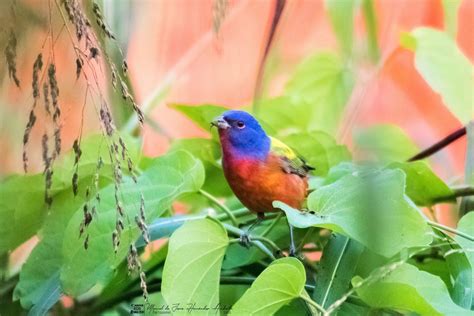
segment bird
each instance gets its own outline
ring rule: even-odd
[[[256,118],[247,112],[238,110],[228,110],[211,122],[211,126],[217,127],[222,151],[222,166],[225,177],[231,189],[244,206],[257,215],[257,220],[248,228],[247,233],[241,236],[241,242],[248,245],[250,230],[265,218],[265,213],[282,211],[273,207],[273,201],[281,201],[296,209],[302,209],[308,190],[308,178],[310,171],[314,170],[304,159],[288,146],[276,138],[268,136]],[[289,252],[290,256],[295,256],[293,230],[290,224],[290,243]]]

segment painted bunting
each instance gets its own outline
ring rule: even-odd
[[[283,202],[296,209],[301,209],[307,194],[308,182],[308,173],[314,169],[310,166],[289,147],[277,139],[268,136],[259,123],[253,116],[244,111],[230,110],[215,118],[211,125],[218,128],[222,151],[222,163],[225,176],[236,197],[251,211],[257,213],[257,221],[249,228],[248,232],[265,217],[265,213],[279,211],[272,206],[273,201],[278,200]],[[292,227],[290,225],[290,236],[291,240],[290,255],[294,255],[295,249],[293,239]],[[248,243],[248,236],[241,236],[241,240]]]

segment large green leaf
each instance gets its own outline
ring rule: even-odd
[[[323,132],[313,131],[314,132],[292,134],[282,137],[283,141],[305,158],[309,164],[315,168],[312,174],[322,176],[326,175],[330,168],[338,164],[343,161],[351,161],[351,155],[346,146],[337,144],[334,138],[328,134]]]
[[[413,266],[408,264],[403,264],[381,279],[382,272],[385,267],[375,271],[368,277],[374,280],[362,286],[357,289],[357,294],[368,304],[373,307],[396,309],[415,312],[421,315],[473,315],[473,312],[462,308],[453,302],[445,285],[440,278],[420,270]],[[352,282],[353,286],[357,287],[362,278],[356,276]]]
[[[459,277],[455,280],[462,284],[459,290],[462,293],[458,293],[465,298],[466,305],[474,309],[474,242],[466,239],[460,236],[455,236],[455,239],[462,248],[470,264],[470,269],[464,269]],[[466,233],[474,237],[474,212],[470,212],[461,218],[458,224],[458,230]]]
[[[290,303],[293,300],[303,295],[306,278],[304,267],[298,259],[292,258],[283,258],[275,261],[259,275],[252,285],[237,302],[232,308],[231,313],[237,315],[271,315],[277,312],[283,306]]]
[[[346,56],[348,56],[351,54],[353,38],[354,11],[355,5],[355,1],[351,0],[339,1],[341,0],[326,0],[325,5],[331,19],[332,27],[338,38],[341,47]]]
[[[300,64],[294,75],[287,84],[285,93],[294,99],[294,103],[305,101],[308,105],[306,113],[295,113],[292,108],[286,108],[288,115],[300,120],[308,120],[309,129],[314,130],[321,130],[333,135],[337,130],[343,111],[351,93],[354,82],[353,75],[341,58],[335,54],[329,53],[319,53],[304,61]]]
[[[188,222],[178,229],[171,237],[169,243],[169,249],[163,272],[162,291],[164,297],[169,306],[177,304],[184,307],[194,304],[198,307],[206,306],[211,309],[201,314],[215,314],[213,307],[217,306],[219,302],[219,282],[221,265],[227,246],[229,242],[227,233],[221,224],[213,219],[205,219]]]
[[[209,130],[211,125],[210,124],[212,120],[216,117],[220,115],[228,109],[224,107],[220,106],[207,104],[203,105],[199,105],[193,106],[191,105],[173,104],[172,107],[185,115],[189,118],[200,127],[205,130]]]
[[[20,279],[15,289],[14,295],[16,299],[20,299],[22,306],[26,309],[30,309],[33,305],[45,303],[44,297],[54,297],[58,300],[61,293],[60,284],[59,273],[62,263],[62,245],[66,224],[73,214],[83,203],[82,199],[78,197],[74,197],[72,191],[66,191],[56,196],[55,201],[46,219],[40,242],[33,250],[25,264],[24,264],[20,273]],[[45,313],[50,306],[46,306],[46,308],[40,308]]]
[[[399,161],[401,162],[406,160],[418,152],[418,148],[405,132],[400,127],[393,125],[383,124],[385,125],[375,125],[362,130],[357,131],[354,135],[354,141],[356,145],[355,152],[360,152],[366,160],[373,160],[385,162]]]
[[[358,170],[346,175],[334,182],[323,186],[310,194],[308,198],[308,205],[310,212],[300,212],[280,202],[274,202],[274,206],[284,210],[290,222],[293,226],[302,228],[311,226],[324,227],[343,234],[358,241],[375,252],[387,257],[391,257],[405,248],[428,245],[432,241],[431,231],[421,213],[411,201],[404,195],[405,183],[405,174],[400,170],[380,169],[382,170]]]
[[[36,233],[41,226],[47,211],[44,202],[44,180],[42,174],[31,176],[22,176],[16,175],[8,178],[0,184],[0,254],[14,249]]]
[[[407,177],[406,180],[406,193],[417,205],[428,206],[435,204],[441,200],[446,201],[446,197],[449,197],[453,195],[453,191],[429,168],[428,164],[422,161],[415,161],[417,162],[403,163],[393,163],[388,166],[388,168],[394,169],[398,168],[404,171]],[[453,197],[450,202],[454,202],[456,201]]]
[[[14,175],[4,180],[0,185],[0,253],[14,249],[36,233],[41,227],[48,211],[44,201],[44,177],[41,173],[33,175]],[[90,180],[97,169],[98,160],[101,155],[104,164],[99,173],[101,180],[112,178],[108,156],[108,147],[102,135],[93,135],[83,139],[81,146],[82,154],[78,166],[78,182]],[[51,192],[54,204],[55,195],[65,190],[71,190],[74,161],[74,153],[70,151],[55,164]],[[138,161],[139,151],[136,140],[123,136],[131,161]],[[84,194],[85,187],[80,187],[79,195]],[[22,227],[21,231],[16,227]]]
[[[440,94],[444,103],[448,108],[461,122],[465,123],[474,117],[474,94],[472,93],[474,86],[473,66],[469,60],[460,50],[457,46],[455,40],[446,33],[432,28],[420,27],[402,37],[402,45],[415,51],[415,66],[417,70],[434,91]]]
[[[204,170],[201,162],[185,151],[179,151],[157,158],[152,164],[138,179],[138,183],[133,182],[130,178],[126,177],[120,187],[120,194],[121,202],[125,215],[125,227],[122,232],[120,246],[115,254],[112,242],[112,233],[115,229],[116,215],[116,206],[114,196],[114,185],[109,185],[100,191],[101,201],[97,209],[97,216],[88,227],[84,235],[88,235],[89,247],[85,250],[83,244],[83,238],[78,238],[79,227],[83,217],[82,212],[77,212],[69,222],[66,229],[63,245],[64,264],[61,271],[61,279],[65,292],[72,295],[78,295],[86,291],[95,284],[107,281],[116,266],[126,257],[129,245],[137,240],[140,233],[134,221],[140,206],[140,195],[143,194],[148,221],[153,220],[161,215],[171,204],[174,200],[184,193],[195,192],[200,189],[204,181]]]
[[[349,289],[350,282],[354,274],[359,258],[365,248],[355,241],[338,234],[332,236],[324,248],[323,255],[319,264],[315,282],[316,286],[313,295],[313,299],[324,308],[328,307],[346,293]]]
[[[224,176],[219,160],[221,156],[221,151],[219,142],[213,139],[195,138],[191,138],[187,139],[182,139],[176,140],[171,144],[170,152],[178,150],[186,150],[201,160],[206,171],[206,178],[203,189],[216,196],[227,196],[231,195],[231,191]]]

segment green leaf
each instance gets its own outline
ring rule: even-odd
[[[428,245],[432,240],[431,231],[421,213],[404,194],[405,182],[405,174],[400,170],[380,170],[357,170],[330,184],[321,187],[308,196],[308,207],[311,212],[301,212],[290,207],[279,201],[274,202],[274,206],[283,210],[286,214],[289,221],[293,226],[302,228],[314,226],[327,228],[356,240],[375,252],[387,257],[391,257],[405,248]]]
[[[183,306],[187,306],[194,303],[198,306],[206,306],[210,308],[205,314],[212,314],[216,312],[212,310],[219,302],[219,283],[221,264],[229,241],[226,231],[220,223],[214,220],[208,218],[206,219],[188,222],[178,229],[170,238],[168,255],[166,259],[163,272],[162,291],[163,296],[169,305],[179,304]]]
[[[138,213],[140,204],[140,194],[144,196],[147,220],[151,221],[158,217],[170,206],[172,202],[182,194],[199,191],[204,181],[204,171],[201,162],[185,151],[179,151],[157,158],[154,162],[138,179],[138,183],[134,183],[130,178],[126,177],[120,187],[120,194],[121,202],[125,215],[125,227],[121,235],[121,242],[116,255],[113,250],[112,236],[115,226],[117,213],[114,195],[114,185],[109,185],[100,191],[101,201],[97,208],[97,216],[89,225],[82,238],[78,238],[79,228],[83,215],[80,209],[76,212],[67,226],[62,250],[65,262],[61,271],[61,280],[66,293],[76,296],[85,292],[95,284],[104,282],[110,277],[113,271],[126,256],[130,244],[135,242],[140,235],[134,219]],[[86,251],[83,246],[85,235],[88,235],[89,246]]]
[[[342,50],[346,56],[350,56],[352,51],[353,35],[354,13],[355,5],[354,1],[350,0],[341,1],[339,0],[326,0],[325,5],[331,19],[332,27],[338,38]]]
[[[338,145],[333,137],[326,133],[314,131],[313,132],[293,134],[283,137],[282,140],[299,154],[312,166],[316,169],[312,173],[316,175],[322,176],[326,175],[330,168],[338,164],[343,161],[351,161],[351,155],[346,146],[342,145]]]
[[[213,119],[229,109],[221,106],[207,104],[194,106],[190,105],[174,104],[170,106],[177,110],[185,115],[189,118],[200,127],[208,132],[210,129],[210,124]]]
[[[307,114],[312,112],[312,105],[301,98],[295,98],[288,96],[281,96],[276,98],[259,100],[259,104],[258,119],[262,126],[269,135],[276,135],[278,131],[281,134],[287,134],[299,131],[304,131],[309,130],[311,115]]]
[[[418,148],[405,132],[398,126],[386,124],[388,125],[375,125],[362,130],[357,131],[354,135],[354,142],[356,145],[356,152],[358,151],[367,160],[373,160],[385,162],[399,161],[401,162],[406,160],[418,152]]]
[[[455,236],[454,238],[462,248],[470,264],[470,270],[466,269],[462,271],[462,275],[460,275],[458,279],[454,280],[455,281],[459,280],[462,285],[459,290],[461,291],[460,295],[466,298],[462,301],[466,303],[464,304],[471,307],[471,309],[474,308],[474,242],[466,239],[460,236]],[[470,235],[474,235],[474,212],[470,212],[461,218],[461,220],[459,221],[457,229]]]
[[[380,279],[381,269],[374,271],[370,278],[374,280],[366,284],[357,289],[357,293],[362,300],[373,307],[394,309],[406,311],[411,311],[423,315],[472,315],[472,312],[460,307],[453,302],[445,285],[441,279],[426,272],[418,270],[417,268],[408,264],[403,264],[383,278]],[[363,279],[359,277],[355,277],[352,282],[353,286],[356,287]]]
[[[444,22],[445,28],[447,33],[453,37],[454,39],[456,38],[457,28],[458,27],[457,20],[457,16],[459,8],[461,1],[459,0],[442,0],[443,9],[444,13]]]
[[[59,271],[63,263],[62,250],[62,246],[65,228],[67,223],[74,213],[83,203],[82,198],[74,196],[72,192],[68,190],[56,196],[50,211],[46,219],[40,242],[33,250],[25,264],[24,264],[20,273],[20,279],[15,289],[14,296],[15,299],[20,299],[22,305],[25,309],[29,309],[34,305],[33,310],[39,311],[43,315],[53,305],[47,304],[48,301],[54,304],[53,298],[59,299],[61,293],[59,275]]]
[[[377,36],[377,24],[375,11],[374,4],[374,0],[362,0],[362,8],[366,27],[367,31],[367,37],[368,51],[369,55],[373,62],[377,62],[380,56],[380,53]]]
[[[474,86],[473,67],[470,61],[460,50],[457,46],[455,40],[445,33],[441,31],[425,27],[420,27],[411,32],[412,41],[416,41],[415,54],[415,66],[417,70],[433,90],[441,95],[443,102],[454,115],[463,123],[465,123],[474,117],[474,96],[472,92]]]
[[[353,73],[349,70],[340,57],[331,53],[319,53],[304,61],[299,65],[295,73],[286,86],[285,93],[293,99],[292,103],[299,103],[304,101],[307,104],[305,113],[294,112],[292,108],[286,107],[287,116],[292,116],[296,119],[308,122],[308,130],[322,130],[332,135],[337,131],[344,109],[352,91],[354,83]]]
[[[316,275],[316,286],[312,298],[324,308],[328,307],[346,293],[349,289],[350,282],[354,274],[359,259],[364,247],[355,241],[341,235],[336,234],[331,237],[324,248],[322,257],[318,267],[318,271]]]
[[[237,315],[271,315],[277,312],[283,306],[290,303],[293,300],[303,295],[306,278],[304,267],[298,259],[292,258],[283,258],[275,261],[259,275],[252,285],[232,308],[231,313]]]
[[[46,214],[44,200],[44,180],[42,174],[31,176],[19,176],[15,175],[8,178],[0,184],[0,254],[14,249],[36,233],[42,225],[44,218]]]
[[[44,200],[44,177],[41,173],[33,175],[14,175],[4,180],[0,185],[0,253],[14,249],[35,234],[41,228],[45,216],[48,212]],[[100,180],[111,179],[110,166],[108,159],[108,148],[104,142],[103,135],[93,135],[84,139],[81,144],[82,154],[78,168],[78,182],[89,181],[96,171],[99,156],[103,157],[104,165],[100,172]],[[56,195],[66,190],[71,190],[74,161],[74,153],[70,150],[54,167],[54,171],[51,192],[53,199],[53,206]],[[139,156],[139,148],[136,141],[130,138],[123,137],[132,161],[137,161]],[[78,196],[84,193],[86,187],[81,187]],[[22,227],[21,231],[16,227]]]
[[[206,179],[203,188],[206,191],[216,196],[230,196],[232,193],[224,176],[221,165],[219,163],[221,156],[221,151],[219,142],[212,139],[196,138],[190,138],[188,139],[183,139],[175,140],[172,144],[169,152],[173,152],[179,150],[185,150],[191,153],[203,163],[206,173]]]
[[[406,193],[417,205],[426,206],[432,205],[440,201],[444,197],[448,197],[453,195],[453,191],[431,170],[426,162],[420,161],[404,163],[392,163],[387,167],[391,169],[396,169],[398,168],[404,171],[406,175]],[[451,202],[456,202],[455,198],[451,198]]]

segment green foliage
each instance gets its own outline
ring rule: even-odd
[[[219,301],[219,279],[222,261],[224,255],[229,241],[225,230],[220,223],[210,219],[204,219],[186,223],[174,233],[170,239],[168,255],[164,266],[163,275],[162,293],[167,303],[171,306],[177,304],[184,306],[195,303],[198,306],[208,306],[212,309],[205,314],[212,314],[216,312],[212,308],[218,305]]]
[[[406,176],[406,193],[410,198],[414,202],[418,205],[427,206],[433,205],[441,200],[446,202],[450,201],[455,203],[455,198],[453,198],[453,192],[429,167],[426,162],[418,161],[417,162],[405,163],[393,163],[388,166],[388,168],[395,169],[399,168],[405,172]],[[440,199],[443,197],[451,197],[450,199]]]
[[[227,110],[227,108],[215,105],[206,105],[192,106],[175,104],[171,106],[185,115],[203,129],[208,130],[210,129],[210,122],[216,117],[220,115]]]
[[[384,162],[401,161],[399,162],[405,161],[413,155],[418,152],[418,148],[405,132],[400,127],[393,125],[375,125],[356,132],[354,136],[354,141],[356,144],[356,150],[359,151],[370,160],[374,160]]]
[[[405,174],[399,170],[382,169],[369,171],[357,170],[330,184],[321,187],[308,196],[308,209],[315,214],[300,212],[280,202],[274,202],[274,206],[280,208],[285,211],[289,221],[293,226],[302,228],[312,226],[327,228],[345,235],[356,240],[375,252],[385,256],[390,257],[408,247],[426,246],[432,241],[430,230],[423,217],[411,201],[406,198],[404,190],[405,186]],[[385,198],[390,195],[390,199]]]
[[[284,258],[275,261],[266,269],[260,274],[250,287],[233,307],[231,313],[238,315],[270,315],[276,312],[283,306],[289,303],[296,298],[304,295],[305,275],[304,268],[300,261],[294,258]]]
[[[44,209],[44,181],[42,175],[26,176],[15,175],[8,178],[0,184],[0,221],[2,224],[0,226],[0,254],[14,249],[36,233],[41,226],[43,222],[45,214]],[[23,227],[19,231],[17,227]]]
[[[343,52],[347,55],[350,55],[352,49],[353,35],[354,13],[355,1],[349,0],[345,1],[333,0],[325,0],[326,9],[328,10],[332,25],[335,32],[339,40],[339,42]]]
[[[288,81],[281,96],[259,100],[257,117],[268,134],[280,138],[317,169],[310,176],[310,192],[304,210],[297,210],[275,200],[274,205],[284,211],[286,218],[268,214],[267,219],[250,232],[249,248],[242,246],[237,236],[246,230],[255,218],[233,195],[222,172],[220,144],[209,122],[228,109],[222,106],[206,104],[197,106],[171,105],[212,137],[172,140],[168,153],[158,158],[143,158],[137,140],[124,136],[137,180],[136,184],[126,165],[121,166],[124,173],[122,183],[114,174],[115,164],[109,160],[110,140],[100,135],[84,138],[81,144],[82,154],[78,167],[78,196],[72,194],[71,181],[76,155],[68,153],[55,163],[52,193],[54,202],[49,210],[44,203],[44,179],[42,174],[7,177],[0,185],[0,256],[6,262],[9,253],[31,237],[37,235],[39,241],[18,275],[10,276],[5,263],[1,266],[1,278],[10,278],[0,286],[1,304],[5,293],[16,300],[33,315],[45,315],[52,307],[54,315],[65,311],[57,302],[65,293],[76,301],[71,313],[92,314],[129,314],[129,303],[142,304],[143,276],[136,273],[128,274],[130,246],[136,245],[148,288],[150,303],[168,307],[179,306],[185,309],[172,314],[185,314],[189,306],[210,308],[201,314],[215,314],[213,307],[230,307],[235,315],[282,315],[321,314],[355,315],[413,313],[424,315],[471,315],[474,308],[474,243],[468,239],[474,235],[474,217],[471,212],[461,218],[456,231],[429,221],[418,206],[431,206],[441,202],[457,202],[456,192],[434,173],[426,162],[404,162],[419,150],[410,137],[397,126],[375,125],[354,134],[353,153],[335,140],[352,92],[359,45],[354,44],[353,25],[356,10],[361,8],[367,31],[368,56],[376,63],[379,55],[373,0],[343,1],[326,0],[326,6],[341,52],[319,52],[302,62]],[[402,44],[415,51],[416,68],[462,122],[472,117],[472,66],[448,35],[432,29],[421,28],[403,36]],[[469,125],[465,183],[472,184],[473,164],[473,128]],[[151,241],[163,240],[148,246],[136,222],[143,195],[147,227]],[[118,202],[124,212],[124,225],[116,252],[111,238],[116,226]],[[289,249],[288,222],[293,225],[298,258],[284,257]],[[458,2],[452,4],[445,1],[447,26],[452,34]],[[85,207],[97,207],[91,223],[79,234]],[[101,203],[96,200],[95,178],[99,156],[105,164],[98,172],[97,188]],[[17,303],[0,308],[0,313],[19,313]],[[469,197],[464,197],[460,215],[470,210]],[[133,130],[135,118],[130,118],[123,130]],[[322,251],[321,260],[304,254]],[[241,227],[228,218],[227,207]],[[188,214],[175,214],[185,205]],[[458,233],[454,238],[439,229]],[[352,162],[353,158],[378,164]]]
[[[307,120],[308,130],[322,130],[332,135],[337,131],[342,114],[352,91],[354,81],[352,72],[336,54],[328,53],[319,53],[309,58],[300,65],[294,75],[288,83],[285,90],[287,95],[294,99],[293,103],[299,103],[304,102],[308,105],[303,115],[297,115],[293,110],[294,107],[286,107],[285,112],[296,119],[303,120]]]
[[[101,201],[97,211],[97,218],[91,222],[85,233],[89,240],[89,246],[87,250],[83,246],[84,240],[77,237],[83,216],[81,212],[77,211],[67,225],[63,246],[64,265],[61,271],[61,281],[66,293],[76,295],[84,293],[97,283],[104,283],[112,274],[113,270],[126,257],[129,245],[137,240],[140,234],[138,228],[133,223],[140,207],[140,195],[143,193],[148,220],[152,220],[161,216],[174,200],[184,193],[195,192],[200,189],[204,181],[204,172],[201,162],[186,152],[180,151],[157,158],[149,168],[143,172],[136,183],[127,177],[120,187],[123,207],[128,223],[122,232],[122,238],[118,252],[114,253],[112,241],[112,233],[115,229],[116,211],[116,206],[114,198],[114,185],[109,185],[100,191]]]
[[[374,281],[364,285],[357,289],[357,294],[368,304],[375,307],[395,309],[415,312],[421,315],[472,315],[472,312],[464,309],[460,307],[453,302],[445,285],[439,278],[428,273],[419,270],[414,266],[406,264],[399,265],[390,273],[383,277],[384,268],[375,271],[370,277]],[[357,287],[359,283],[363,281],[360,277],[356,277],[352,280],[352,284]]]
[[[316,281],[316,286],[313,295],[313,299],[320,304],[323,308],[327,308],[349,290],[351,280],[353,276],[364,247],[355,241],[341,235],[333,235],[325,246],[321,260],[318,269],[318,273]]]
[[[472,91],[474,84],[472,73],[473,73],[473,67],[470,61],[460,50],[456,45],[455,40],[445,33],[431,28],[422,27],[416,29],[409,34],[406,34],[401,44],[415,51],[415,66],[417,70],[434,91],[440,94],[444,103],[450,110],[461,122],[465,123],[474,117],[474,98]]]
[[[470,267],[462,266],[459,270],[458,277],[454,280],[456,286],[459,282],[458,292],[460,296],[464,298],[463,301],[463,306],[467,308],[473,308],[474,306],[474,242],[465,239],[458,236],[454,238],[461,247],[461,248],[468,260]],[[474,237],[474,213],[471,212],[462,217],[458,224],[458,230],[469,234]]]
[[[324,132],[312,131],[314,132],[292,134],[285,136],[281,139],[283,141],[297,152],[304,157],[304,158],[310,165],[315,167],[316,169],[312,174],[322,176],[326,175],[330,168],[344,161],[351,161],[351,155],[346,146],[337,144],[334,138]]]

